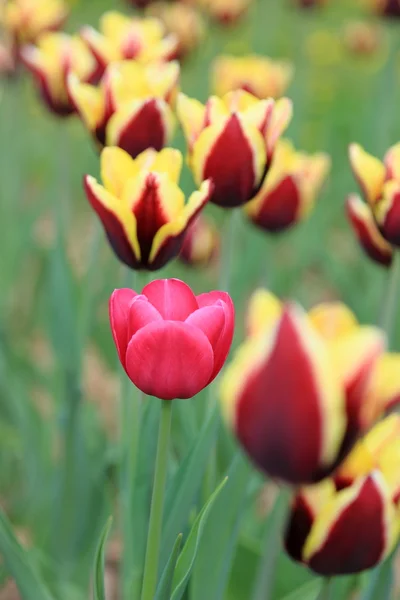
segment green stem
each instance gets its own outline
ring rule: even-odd
[[[333,578],[326,578],[323,583],[321,589],[317,598],[317,600],[331,600],[332,591],[333,583]]]
[[[393,263],[389,272],[386,294],[381,319],[381,326],[387,335],[388,345],[390,346],[396,324],[396,318],[397,314],[400,289],[400,251],[395,251],[393,259]]]
[[[162,525],[164,502],[165,488],[167,476],[170,434],[172,415],[172,401],[164,401],[161,402],[161,411],[156,459],[152,498],[147,543],[142,591],[141,600],[154,600],[158,577],[160,548]]]
[[[222,244],[220,264],[219,285],[219,289],[225,291],[229,292],[231,287],[233,256],[235,244],[236,231],[237,222],[240,215],[238,209],[230,209],[225,221],[224,229],[222,237]]]
[[[281,541],[283,529],[285,524],[289,509],[291,495],[289,489],[286,488],[281,490],[275,502],[275,504],[271,513],[265,539],[265,546],[263,556],[260,562],[253,595],[253,600],[269,600],[272,596],[278,557],[282,547]]]

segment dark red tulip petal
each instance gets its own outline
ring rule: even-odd
[[[222,302],[225,314],[225,325],[218,341],[214,347],[214,369],[211,380],[217,376],[225,362],[230,350],[233,338],[235,322],[235,311],[233,302],[230,296],[226,292],[214,291],[213,292],[205,293],[197,296],[197,301],[200,308],[213,305],[220,301]]]
[[[120,361],[125,369],[125,359],[126,351],[130,338],[128,334],[130,305],[137,295],[136,292],[128,288],[115,289],[110,298],[109,305],[109,315],[112,333],[119,357]]]
[[[193,397],[207,385],[213,370],[214,361],[212,348],[206,336],[200,329],[178,321],[159,321],[154,322],[139,330],[129,343],[126,356],[126,369],[129,376],[135,385],[146,394],[166,400],[180,398],[184,399]]]
[[[129,339],[135,335],[137,331],[152,322],[163,320],[160,314],[157,310],[149,301],[145,295],[137,295],[131,303],[129,311]]]
[[[358,493],[350,503],[341,510],[335,521],[327,532],[322,544],[308,560],[308,565],[316,572],[324,576],[345,575],[359,572],[373,567],[380,561],[387,547],[387,526],[386,519],[385,498],[375,478],[370,476],[365,481]]]
[[[285,548],[288,554],[297,562],[302,562],[302,554],[305,542],[310,532],[314,519],[313,513],[304,496],[298,494],[294,500],[291,510],[288,523],[286,528],[285,539]]]
[[[249,379],[244,386],[238,401],[236,423],[236,434],[251,458],[260,468],[270,476],[296,484],[314,483],[320,479],[321,459],[321,449],[323,442],[323,428],[321,406],[321,394],[311,360],[290,312],[285,311],[279,324],[273,348],[265,361]]]
[[[189,286],[183,282],[177,279],[164,279],[160,280],[156,280],[150,283],[143,289],[142,294],[144,294],[165,320],[185,321],[189,315],[199,308],[196,298]]]
[[[299,189],[294,178],[289,175],[279,182],[277,186],[266,194],[265,200],[256,215],[249,215],[254,224],[263,229],[270,232],[280,232],[288,228],[297,222],[301,205],[301,197]]]
[[[253,197],[257,186],[255,167],[255,151],[245,133],[238,117],[234,113],[227,123],[223,131],[219,136],[205,159],[202,171],[204,180],[211,179],[215,187],[211,198],[211,202],[224,207],[235,207],[246,203]]]

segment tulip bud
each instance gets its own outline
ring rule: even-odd
[[[149,7],[148,12],[149,15],[159,18],[164,25],[167,32],[173,35],[177,41],[177,45],[174,57],[180,60],[184,58],[198,47],[204,38],[205,32],[204,22],[200,14],[196,8],[187,4],[177,3],[171,4],[167,2],[156,2]]]
[[[354,54],[369,56],[376,53],[380,48],[382,44],[382,31],[376,26],[367,22],[352,22],[347,24],[344,30],[344,42],[348,50]]]
[[[365,252],[373,261],[386,267],[390,267],[393,259],[393,248],[383,237],[379,230],[370,207],[360,199],[359,195],[353,194],[348,197],[346,204],[347,215],[354,232],[361,246]]]
[[[213,179],[214,191],[211,202],[223,207],[235,207],[245,203],[255,196],[265,175],[268,163],[272,158],[278,139],[289,123],[291,116],[291,103],[285,97],[275,102],[271,99],[259,100],[244,91],[240,90],[228,94],[221,99],[215,96],[210,98],[205,106],[196,100],[192,100],[181,93],[178,98],[177,111],[189,148],[189,162],[197,185],[206,179]]]
[[[193,266],[208,266],[218,254],[219,248],[219,237],[218,232],[212,222],[204,217],[200,214],[188,229],[182,247],[179,257],[183,263]]]
[[[295,485],[303,485],[319,481],[331,473],[349,452],[359,437],[371,424],[371,417],[376,418],[377,406],[383,408],[378,385],[372,393],[374,370],[384,350],[384,335],[376,328],[359,326],[351,312],[341,305],[320,305],[306,316],[295,306],[281,307],[276,299],[267,292],[258,291],[250,306],[248,329],[251,335],[224,374],[221,394],[225,417],[239,441],[254,463],[264,472],[270,476]],[[298,430],[299,438],[294,438]]]
[[[228,93],[241,88],[260,99],[267,98],[279,98],[285,93],[293,75],[293,67],[291,63],[287,61],[275,61],[266,57],[255,55],[242,56],[238,57],[227,55],[221,55],[216,58],[213,64],[212,71],[212,87],[216,95],[222,97]]]
[[[179,254],[188,228],[208,201],[212,191],[212,184],[208,181],[204,182],[199,190],[193,193],[186,204],[183,192],[178,185],[182,164],[182,156],[179,151],[167,148],[158,153],[150,149],[142,153],[134,160],[120,148],[111,147],[104,149],[101,155],[101,171],[103,186],[92,177],[87,175],[84,182],[86,194],[89,201],[101,220],[110,244],[119,259],[133,269],[157,270]]]
[[[81,31],[81,35],[97,62],[100,73],[103,74],[110,63],[129,59],[133,59],[143,64],[167,61],[176,56],[177,44],[177,39],[172,35],[165,36],[165,28],[159,19],[151,18],[144,19],[128,17],[116,11],[110,11],[103,14],[100,20],[100,32],[90,26],[85,26]]]
[[[376,12],[385,16],[392,17],[400,17],[400,0],[370,0],[371,8]]]
[[[353,171],[365,198],[369,204],[378,228],[383,237],[388,243],[396,246],[400,246],[400,144],[391,147],[386,154],[383,162],[368,154],[358,144],[351,144],[349,151],[350,161]]]
[[[96,82],[98,78],[98,72],[96,64],[90,53],[80,38],[61,33],[47,33],[40,37],[36,46],[31,45],[24,47],[21,51],[21,57],[24,63],[31,72],[39,89],[42,99],[51,111],[60,116],[67,116],[75,111],[75,106],[69,95],[66,82],[69,74],[73,73],[77,81],[88,83]]]
[[[36,44],[40,36],[47,32],[56,31],[62,27],[67,18],[69,11],[66,3],[62,0],[9,0],[5,5],[0,16],[0,23],[12,41],[11,46],[16,48],[17,55],[24,44]]]
[[[228,354],[232,342],[234,326],[234,309],[232,301],[228,294],[216,291],[195,296],[190,288],[182,281],[175,279],[153,281],[144,288],[140,295],[129,289],[115,290],[111,297],[109,306],[111,330],[121,363],[133,383],[144,393],[166,400],[191,398],[212,382],[222,368]]]
[[[174,125],[174,119],[171,106],[174,102],[179,79],[179,65],[175,62],[144,66],[132,60],[111,64],[107,69],[98,87],[82,83],[72,74],[68,79],[68,90],[84,123],[100,145],[119,146],[133,157],[135,157],[149,147],[159,151],[166,145],[172,136]]]
[[[271,233],[283,231],[307,217],[313,207],[318,194],[330,169],[330,158],[325,154],[309,155],[295,151],[291,143],[285,140],[281,140],[277,145],[271,166],[258,193],[255,198],[245,205],[244,210],[249,219],[258,227]]]
[[[246,14],[251,4],[252,0],[200,0],[200,4],[208,11],[211,17],[218,21],[223,25],[230,25],[235,23]]]
[[[360,477],[349,487],[337,492],[330,479],[312,488],[306,488],[298,493],[293,503],[286,534],[286,550],[293,559],[302,562],[315,572],[326,577],[358,573],[376,566],[388,556],[398,539],[398,526],[396,514],[396,507],[393,501],[390,486],[383,472],[375,469],[365,477]]]

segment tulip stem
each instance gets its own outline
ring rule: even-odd
[[[273,508],[271,512],[266,534],[264,552],[260,562],[256,578],[253,596],[253,600],[270,600],[273,594],[274,578],[276,571],[278,557],[282,546],[281,542],[283,530],[288,513],[291,495],[289,489],[284,488],[279,493],[277,497]]]
[[[141,600],[154,600],[155,593],[158,579],[159,560],[165,489],[167,474],[170,435],[172,415],[172,402],[163,400],[161,404],[161,411],[154,479],[147,543]]]
[[[331,596],[333,580],[333,578],[327,577],[329,578],[325,578],[318,596],[317,600],[330,600]]]
[[[381,326],[386,334],[389,347],[395,329],[399,295],[400,289],[400,251],[395,251],[393,259],[393,263],[390,270],[388,278],[388,283],[386,293],[386,297],[381,318]]]
[[[222,238],[222,244],[220,265],[219,284],[219,289],[223,291],[229,292],[231,286],[233,257],[235,240],[236,227],[239,215],[239,209],[230,209],[228,216],[225,219],[224,228]]]

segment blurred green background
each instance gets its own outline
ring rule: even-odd
[[[78,600],[88,597],[87,587],[95,544],[108,515],[113,513],[116,527],[110,544],[109,571],[119,562],[118,505],[115,486],[124,450],[118,443],[119,388],[120,370],[109,329],[107,303],[113,289],[134,281],[110,251],[98,221],[85,199],[81,184],[84,173],[98,176],[99,162],[91,141],[77,118],[61,121],[49,114],[38,99],[29,76],[0,82],[0,353],[0,504],[8,515],[56,599]],[[222,52],[236,54],[255,52],[277,58],[293,60],[296,75],[288,92],[294,103],[294,118],[287,134],[300,150],[329,152],[333,162],[331,177],[309,220],[280,236],[264,235],[240,218],[235,231],[230,290],[238,310],[236,344],[242,337],[244,307],[253,288],[264,284],[279,296],[295,298],[307,307],[324,299],[343,299],[363,322],[376,322],[384,296],[387,273],[369,262],[361,253],[346,221],[343,208],[346,195],[357,189],[348,165],[347,146],[356,140],[378,157],[400,138],[400,35],[400,23],[382,21],[383,39],[381,51],[370,57],[350,55],[343,44],[343,28],[350,19],[363,17],[375,20],[352,1],[333,0],[324,10],[297,11],[288,0],[255,0],[250,13],[233,29],[210,24],[204,43],[183,65],[182,91],[204,101],[209,93],[209,67],[213,57]],[[241,491],[251,472],[245,464],[240,472],[232,462],[233,442],[223,438],[219,471],[235,468],[225,497],[219,500],[209,526],[209,535],[230,509],[228,530],[215,536],[226,544],[217,548],[233,567],[229,592],[224,597],[208,570],[206,547],[200,555],[189,598],[197,600],[246,600],[267,521],[262,516],[259,493],[261,478],[252,474],[253,485],[245,499]],[[157,406],[147,405],[140,430],[139,491],[134,511],[138,532],[134,552],[143,551],[157,423]],[[178,403],[174,416],[174,473],[189,451],[194,437],[204,423],[203,395],[194,401]],[[71,33],[86,23],[96,26],[101,13],[110,9],[130,10],[125,4],[108,0],[75,1],[67,28]],[[159,273],[160,277],[178,276],[188,282],[198,293],[218,286],[218,272],[216,266],[200,272],[174,262]],[[274,598],[301,599],[308,596],[289,596],[309,575],[282,557]],[[63,466],[62,440],[69,437],[75,456],[66,470]],[[9,569],[5,564],[0,569],[4,600],[13,598],[7,582]],[[211,206],[208,210],[222,226],[225,212]],[[182,183],[187,194],[194,188],[187,168]],[[183,137],[178,131],[173,144],[184,150]],[[209,580],[209,592],[200,589],[196,581]],[[237,527],[235,541],[225,539]],[[399,349],[399,335],[394,335],[394,349]],[[62,226],[63,237],[57,236],[57,223]],[[171,511],[175,501],[170,491]]]

